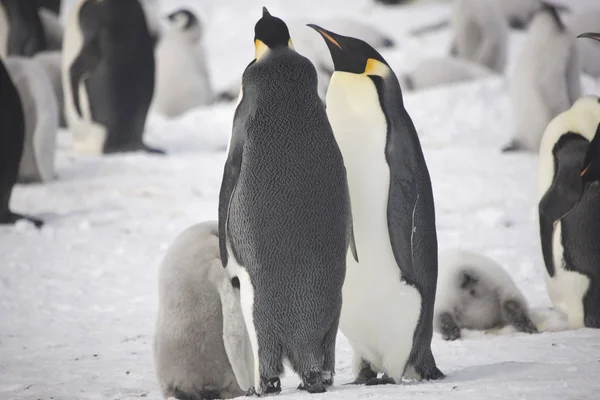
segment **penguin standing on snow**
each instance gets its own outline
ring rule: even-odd
[[[377,383],[400,382],[402,378],[440,379],[445,376],[437,367],[431,350],[432,328],[438,265],[434,203],[430,178],[416,130],[403,104],[402,94],[397,78],[381,55],[364,41],[334,33],[315,25],[310,25],[326,40],[335,68],[327,93],[326,109],[335,137],[343,155],[348,176],[356,254],[349,254],[343,294],[344,299],[340,327],[354,350],[354,370],[358,377],[354,383]],[[386,378],[378,381],[377,372],[385,372]]]
[[[13,224],[20,219],[25,219],[31,221],[37,227],[41,227],[44,223],[40,220],[11,212],[9,206],[12,190],[17,180],[20,160],[22,156],[25,137],[25,122],[22,105],[19,94],[5,66],[4,61],[0,57],[0,103],[0,146],[0,224]]]
[[[0,45],[0,55],[4,46],[8,55],[24,56],[30,57],[40,51],[45,50],[47,46],[45,34],[36,3],[30,0],[0,0],[0,25],[4,25],[3,19],[7,20],[7,25],[0,28],[0,42],[5,42]]]
[[[600,133],[600,98],[593,96],[583,96],[569,109],[552,120],[545,131],[540,145],[538,186],[540,239],[543,257],[546,268],[546,286],[554,307],[566,315],[571,328],[600,328],[600,249],[597,242],[600,235],[600,186],[597,181],[600,162],[598,148]]]
[[[498,263],[487,257],[467,250],[451,249],[440,254],[440,262],[436,296],[434,328],[440,332],[444,340],[455,340],[461,338],[461,328],[476,330],[486,330],[511,324],[518,331],[529,333],[538,333],[537,328],[530,319],[527,301],[510,276]]]
[[[138,0],[82,0],[72,10],[66,27],[63,48],[62,77],[66,119],[73,134],[76,149],[86,152],[99,153],[111,153],[141,150],[147,152],[164,154],[162,150],[149,147],[142,141],[148,112],[154,91],[155,73],[154,51],[144,12]]]
[[[219,227],[221,258],[230,278],[239,278],[242,308],[254,355],[254,393],[258,395],[281,392],[279,376],[283,373],[282,359],[288,359],[292,368],[302,379],[301,388],[311,393],[324,392],[333,382],[335,362],[335,345],[342,302],[342,286],[344,282],[349,235],[349,199],[344,163],[317,91],[317,73],[311,62],[294,50],[286,24],[263,8],[262,18],[255,25],[255,58],[243,72],[240,101],[236,109],[219,199]]]
[[[515,120],[515,137],[501,151],[506,152],[523,150],[538,152],[541,138],[548,123],[558,114],[567,110],[581,95],[581,86],[580,79],[581,69],[574,35],[563,24],[555,7],[544,3],[542,8],[534,17],[519,55],[510,82],[510,97]]]
[[[168,17],[172,28],[162,36],[156,49],[156,60],[157,64],[156,87],[152,107],[158,113],[168,117],[176,117],[193,108],[210,104],[213,98],[213,93],[203,43],[203,31],[199,20],[192,12],[186,9],[182,9],[172,13]]]
[[[234,288],[220,262],[217,221],[207,221],[189,227],[180,234],[169,248],[159,268],[159,303],[153,349],[155,369],[161,390],[165,398],[173,397],[190,400],[221,399],[242,396],[251,384],[253,362],[251,348],[239,302],[239,289]]]

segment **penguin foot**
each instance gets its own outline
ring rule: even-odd
[[[449,341],[458,340],[461,336],[461,330],[456,323],[453,318],[451,314],[447,313],[443,313],[440,317],[441,327],[441,331],[443,339]]]
[[[152,154],[162,155],[166,155],[166,151],[158,148],[151,147],[143,143],[142,142],[140,149],[141,151],[146,152]]]
[[[317,393],[322,393],[326,392],[325,386],[322,380],[322,372],[318,371],[311,371],[304,374],[303,377],[303,381],[298,387],[299,390],[306,390],[307,392],[312,394]]]
[[[509,300],[504,303],[503,307],[508,320],[518,331],[533,334],[539,332],[537,328],[528,316],[525,310],[520,303],[513,300]]]
[[[395,380],[387,375],[388,374],[383,374],[381,378],[373,378],[369,380],[366,382],[366,386],[383,385],[392,384],[396,384]]]
[[[373,379],[377,379],[377,373],[374,372],[367,363],[363,361],[363,365],[367,365],[362,367],[356,379],[352,382],[351,382],[347,384],[356,385],[366,385],[369,381]]]
[[[445,378],[445,374],[435,365],[433,365],[428,368],[416,367],[415,366],[415,370],[422,380],[440,380],[444,378]]]
[[[261,378],[261,387],[262,391],[259,393],[253,385],[248,390],[246,394],[247,397],[260,397],[264,395],[273,395],[281,393],[281,383],[279,377],[267,379],[265,378]]]
[[[27,220],[33,223],[37,229],[41,228],[45,224],[42,220],[32,217],[27,216],[20,214],[15,213],[8,211],[0,214],[0,224],[15,224],[18,220],[23,219]]]
[[[333,385],[334,381],[334,373],[331,371],[323,371],[322,374],[322,382],[325,387],[330,387]]]

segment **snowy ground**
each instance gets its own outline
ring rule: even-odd
[[[179,119],[169,121],[153,116],[149,120],[147,142],[167,148],[169,157],[138,154],[97,157],[76,155],[69,149],[69,133],[61,131],[57,164],[60,180],[44,185],[16,186],[12,203],[13,210],[41,216],[48,222],[40,232],[26,223],[0,229],[0,399],[160,399],[153,369],[151,347],[157,301],[156,268],[175,235],[193,223],[217,217],[217,199],[227,138],[231,125],[233,104],[195,110]],[[501,155],[498,148],[510,138],[513,123],[507,95],[507,84],[503,79],[496,78],[404,96],[406,104],[420,134],[433,182],[440,249],[459,246],[489,254],[507,268],[535,310],[535,319],[543,333],[533,336],[516,333],[510,328],[486,333],[467,332],[463,340],[449,343],[434,335],[433,348],[439,366],[448,376],[441,382],[381,387],[357,387],[341,385],[351,380],[351,352],[344,336],[338,335],[337,385],[328,393],[313,398],[346,399],[369,398],[410,399],[597,399],[600,392],[600,334],[593,330],[566,331],[563,319],[551,310],[545,288],[536,222],[536,191],[537,157],[532,154]],[[344,15],[361,16],[399,40],[399,48],[385,53],[393,66],[401,70],[408,57],[443,54],[448,42],[447,32],[420,39],[406,39],[402,33],[448,13],[444,5],[426,5],[400,10],[372,6],[370,0],[292,1],[209,1],[193,3],[207,19],[209,50],[215,83],[222,87],[238,76],[252,56],[252,28],[264,3],[277,16]],[[283,398],[295,399],[312,397],[295,389],[299,380],[289,375],[283,382]],[[178,1],[162,1],[172,9]],[[515,35],[514,56],[519,42]]]

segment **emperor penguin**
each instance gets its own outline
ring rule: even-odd
[[[164,116],[172,118],[180,115],[193,108],[210,104],[214,98],[203,41],[203,31],[200,21],[189,9],[180,9],[168,15],[171,29],[163,34],[156,48],[156,58],[157,68],[155,93],[151,109]]]
[[[527,301],[505,269],[495,261],[481,254],[461,249],[451,249],[440,253],[440,262],[436,296],[434,323],[434,329],[441,333],[444,340],[455,340],[461,338],[461,329],[484,330],[500,327],[510,324],[518,331],[529,333],[539,332],[531,319]]]
[[[500,7],[510,27],[519,30],[526,29],[529,25],[535,14],[542,6],[542,0],[494,0]]]
[[[348,253],[346,278],[343,289],[343,304],[340,328],[354,349],[354,372],[357,376],[355,383],[400,383],[402,378],[433,380],[445,377],[437,367],[431,348],[433,317],[438,266],[437,239],[433,193],[429,173],[415,127],[403,103],[402,93],[396,76],[382,56],[364,41],[332,32],[311,24],[327,43],[335,68],[327,91],[326,110],[337,142],[341,150],[348,176],[354,243],[354,252]],[[375,377],[379,371],[387,376],[381,382]]]
[[[570,107],[581,95],[581,68],[574,35],[565,26],[561,20],[557,10],[554,6],[544,3],[542,9],[535,15],[515,64],[514,70],[510,79],[509,90],[515,123],[515,134],[509,143],[502,148],[502,152],[523,151],[538,151],[544,130],[553,118]]]
[[[294,50],[287,25],[263,8],[262,18],[256,23],[254,31],[255,58],[243,72],[240,99],[235,111],[233,125],[219,198],[219,227],[221,260],[230,277],[239,279],[242,308],[254,355],[254,386],[250,392],[258,395],[281,392],[280,376],[283,372],[283,360],[287,358],[293,370],[303,379],[300,388],[312,393],[323,392],[333,383],[335,368],[335,345],[342,302],[342,286],[345,278],[346,256],[350,238],[350,208],[344,163],[317,91],[317,73],[312,63]]]
[[[12,212],[10,208],[10,202],[12,191],[18,177],[19,166],[25,141],[25,120],[20,96],[5,65],[2,57],[0,57],[0,98],[0,143],[0,224],[13,224],[22,218],[29,221],[39,228],[44,224],[41,220]]]
[[[58,103],[50,80],[41,66],[33,58],[19,57],[8,57],[5,62],[7,68],[20,96],[25,119],[25,142],[19,169],[19,182],[26,183],[47,182],[56,178],[55,167],[55,159],[57,135],[59,124],[59,112]]]
[[[450,50],[450,55],[468,60],[485,66],[500,74],[504,72],[508,57],[508,49],[509,31],[507,23],[498,5],[495,0],[456,0],[452,7],[451,24],[454,35]]]
[[[64,31],[63,27],[58,18],[58,15],[44,8],[39,8],[39,14],[40,18],[43,28],[46,42],[46,46],[44,50],[61,50],[64,36]]]
[[[34,1],[28,0],[0,0],[1,5],[0,9],[0,24],[5,26],[0,27],[0,54],[2,54],[2,47],[6,47],[5,54],[10,55],[31,57],[36,53],[46,49],[46,39],[44,29],[38,11],[38,7]],[[6,20],[7,24],[3,24]]]
[[[35,55],[34,58],[43,69],[48,77],[52,86],[58,104],[59,120],[59,127],[63,128],[67,127],[64,111],[64,101],[61,66],[62,64],[62,52],[54,50],[52,51],[41,51]]]
[[[600,98],[595,96],[583,96],[568,110],[555,117],[546,128],[540,144],[538,182],[539,224],[542,254],[546,269],[545,280],[550,299],[555,308],[567,316],[569,327],[575,329],[585,327],[600,328],[600,249],[597,242],[600,232],[600,186],[596,178],[597,154],[597,144],[600,133]]]
[[[600,79],[600,44],[594,41],[586,40],[578,40],[577,45],[581,63],[582,72],[588,74],[596,79]],[[571,32],[587,32],[591,31],[600,32],[600,6],[593,9],[587,9],[575,14],[569,15],[571,16],[564,19]],[[582,34],[577,37],[592,37],[590,36],[581,36],[587,34]]]
[[[165,154],[162,150],[147,146],[142,140],[148,112],[154,92],[155,74],[155,62],[153,45],[148,28],[145,15],[139,0],[80,0],[72,10],[66,27],[63,46],[62,77],[66,119],[73,136],[75,149],[82,152],[97,153],[110,153],[142,150],[151,153]]]
[[[158,283],[159,302],[153,346],[155,368],[160,387],[165,398],[173,397],[191,400],[220,399],[242,396],[251,384],[253,363],[251,348],[240,305],[238,281],[231,282],[222,266],[219,254],[218,221],[207,221],[193,225],[180,233],[169,248],[159,268]]]

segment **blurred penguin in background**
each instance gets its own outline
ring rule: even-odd
[[[600,32],[600,6],[564,16],[564,21],[570,32],[578,33],[583,32]],[[576,43],[580,59],[582,72],[586,73],[596,79],[600,79],[600,44],[592,40],[578,40]]]
[[[450,51],[451,55],[483,65],[498,73],[503,73],[507,62],[508,52],[509,29],[501,10],[495,0],[455,0],[452,11],[451,23],[454,35]]]
[[[63,27],[58,18],[57,14],[44,8],[40,8],[38,11],[43,28],[46,41],[46,45],[45,50],[59,50],[62,48],[63,34]]]
[[[516,29],[526,29],[532,20],[536,12],[541,9],[542,5],[540,0],[494,0],[500,7],[510,27]]]
[[[57,132],[59,127],[59,111],[56,97],[51,82],[44,70],[35,59],[22,57],[8,57],[5,62],[8,71],[16,87],[19,94],[25,119],[25,138],[23,151],[19,167],[18,181],[22,183],[45,182],[55,179],[55,156]]]
[[[541,138],[547,125],[554,117],[570,108],[581,95],[580,75],[581,71],[575,35],[569,31],[561,20],[556,8],[545,2],[542,8],[534,17],[518,57],[510,82],[510,96],[515,119],[515,137],[501,151],[506,152],[523,150],[538,152]]]
[[[170,28],[161,38],[156,49],[156,64],[157,70],[155,92],[151,109],[166,117],[176,117],[193,108],[210,104],[213,98],[213,92],[206,60],[206,55],[203,43],[203,30],[199,20],[189,9],[181,9],[171,13],[168,17]]]
[[[64,98],[62,86],[62,75],[61,71],[62,55],[60,51],[43,51],[36,54],[34,58],[45,71],[49,79],[54,91],[58,105],[59,117],[59,125],[62,129],[67,127],[64,111]]]
[[[38,10],[38,6],[34,1],[22,0],[0,0],[0,23],[3,27],[0,30],[0,55],[3,51],[8,55],[23,56],[30,57],[40,51],[45,50],[47,46],[45,34],[44,30]]]

